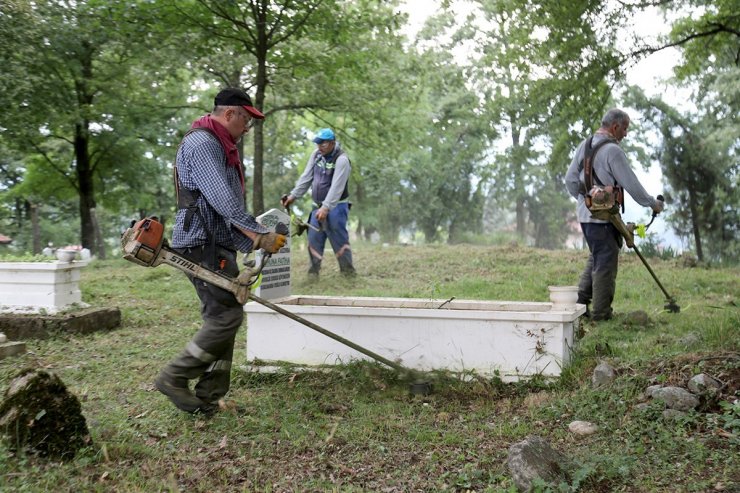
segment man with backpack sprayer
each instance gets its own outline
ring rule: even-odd
[[[625,112],[619,109],[611,109],[606,112],[596,133],[582,142],[576,151],[565,177],[566,186],[570,194],[577,199],[577,216],[590,251],[589,256],[578,286],[578,303],[592,305],[586,314],[594,321],[608,320],[613,317],[612,303],[615,292],[618,267],[618,256],[624,237],[630,247],[634,248],[632,233],[622,220],[619,211],[620,206],[623,213],[625,189],[639,205],[651,208],[656,215],[664,209],[662,197],[653,197],[648,194],[633,172],[625,154],[619,144],[627,134],[630,118]]]

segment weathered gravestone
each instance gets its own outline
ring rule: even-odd
[[[290,284],[291,238],[289,233],[288,238],[284,247],[278,252],[272,255],[267,262],[262,272],[262,280],[259,286],[255,290],[254,294],[268,300],[286,297],[291,295]],[[257,217],[257,221],[274,232],[278,223],[283,223],[290,229],[290,216],[284,212],[277,209],[272,209]],[[258,250],[254,256],[258,266],[262,260],[263,250]]]
[[[91,444],[90,436],[79,400],[69,392],[59,377],[45,371],[28,369],[23,371],[11,381],[0,406],[0,432],[11,450],[23,449],[41,456],[59,459],[72,459],[78,450]]]

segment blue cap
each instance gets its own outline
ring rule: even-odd
[[[313,140],[313,142],[318,144],[324,141],[331,141],[335,140],[335,135],[332,130],[328,128],[324,128],[319,130]]]

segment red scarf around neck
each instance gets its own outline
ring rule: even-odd
[[[218,138],[227,158],[227,166],[233,167],[237,169],[239,175],[242,191],[244,190],[244,178],[242,166],[235,140],[228,131],[222,124],[215,120],[208,114],[194,121],[190,128],[206,128],[212,131]]]

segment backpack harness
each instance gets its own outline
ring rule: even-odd
[[[198,215],[206,232],[208,242],[204,252],[204,259],[212,259],[211,267],[216,268],[218,263],[215,236],[210,231],[202,214],[197,205],[197,201],[202,196],[199,190],[190,190],[183,186],[179,178],[175,159],[173,166],[173,176],[175,188],[177,204],[177,210],[186,209],[183,226],[185,231],[189,233],[192,223],[192,219],[194,215]],[[212,130],[202,127],[187,130],[179,146],[181,146],[187,136],[195,132],[204,131],[218,139],[216,135]]]
[[[597,212],[607,211],[610,213],[618,213],[620,206],[623,213],[624,211],[624,189],[616,184],[613,186],[604,186],[597,176],[593,171],[593,164],[595,160],[596,153],[605,145],[611,143],[617,143],[616,139],[608,138],[603,140],[594,146],[592,146],[593,135],[587,139],[585,143],[583,165],[585,187],[586,185],[585,204],[590,211]],[[596,183],[594,186],[594,179]]]

